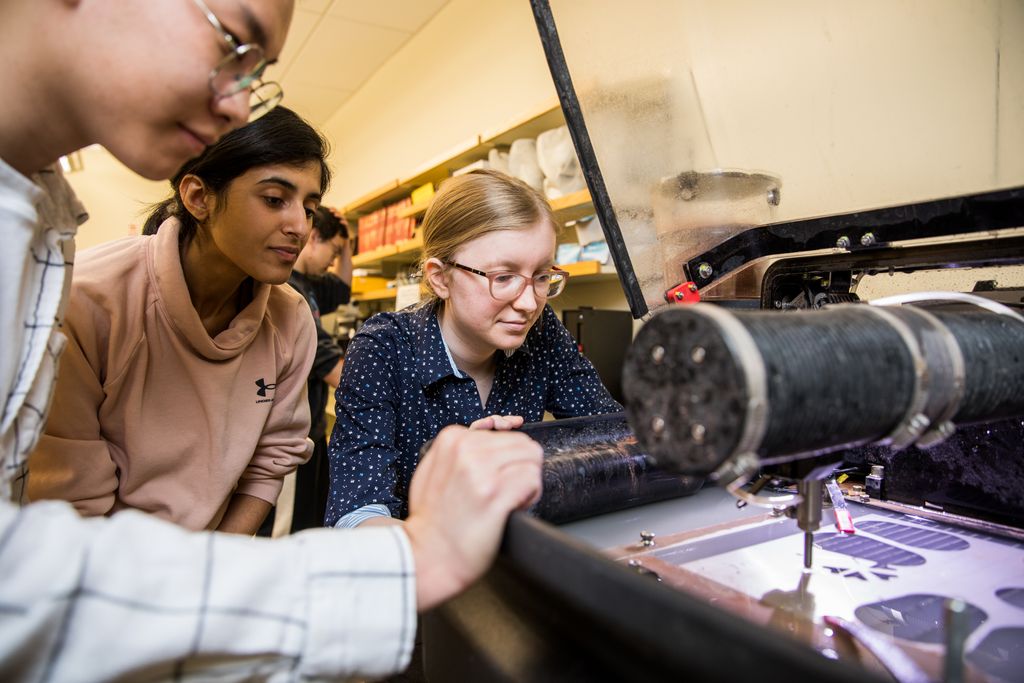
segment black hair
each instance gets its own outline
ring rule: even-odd
[[[314,214],[313,219],[313,227],[316,231],[320,241],[325,242],[331,240],[340,234],[344,239],[348,239],[349,235],[347,223],[325,207],[320,206]]]
[[[299,166],[314,161],[320,163],[321,179],[321,195],[325,193],[330,181],[330,170],[326,162],[329,146],[325,138],[308,123],[290,109],[278,106],[256,120],[227,134],[216,143],[210,146],[198,157],[186,163],[171,180],[173,196],[154,206],[143,228],[143,235],[155,235],[160,225],[169,217],[176,217],[181,223],[180,241],[184,245],[198,233],[199,225],[194,217],[184,207],[179,190],[182,179],[189,174],[199,177],[218,198],[222,198],[233,180],[253,168],[279,164]]]

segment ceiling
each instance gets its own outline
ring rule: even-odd
[[[281,83],[286,96],[285,104],[316,125],[322,126],[360,86],[446,4],[446,0],[297,0],[295,13],[285,47],[278,63],[268,70],[268,77]]]

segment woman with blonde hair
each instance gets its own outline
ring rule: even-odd
[[[556,244],[555,219],[545,198],[523,182],[495,171],[477,171],[445,181],[430,206],[423,221],[423,275],[430,292],[427,302],[411,310],[379,314],[368,320],[351,342],[337,396],[337,421],[330,441],[331,485],[325,524],[342,527],[387,523],[406,517],[409,483],[419,460],[419,449],[449,423],[482,429],[512,429],[543,418],[545,410],[560,418],[621,411],[547,302],[562,293],[569,275],[553,266]]]

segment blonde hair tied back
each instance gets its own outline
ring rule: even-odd
[[[458,249],[471,240],[494,231],[525,229],[545,220],[557,231],[557,224],[549,204],[543,195],[521,180],[495,170],[476,170],[469,173],[447,179],[443,182],[428,208],[422,223],[423,247],[419,272],[424,272],[424,264],[430,259],[435,258],[446,264],[450,262]],[[422,305],[433,305],[439,301],[428,281],[424,280],[431,291]]]

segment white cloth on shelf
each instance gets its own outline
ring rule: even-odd
[[[513,141],[510,147],[508,163],[509,174],[524,181],[536,190],[543,191],[544,176],[538,164],[537,157],[536,141],[531,138],[522,138]]]
[[[546,196],[551,200],[584,189],[585,183],[581,168],[578,161],[568,128],[562,126],[544,132],[537,136],[536,145],[538,163],[544,175],[543,185]]]

